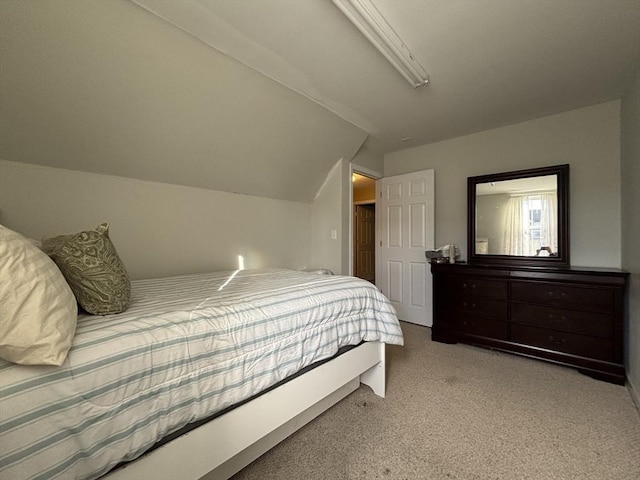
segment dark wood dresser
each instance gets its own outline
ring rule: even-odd
[[[624,271],[613,269],[581,268],[546,269],[531,267],[487,266],[460,263],[452,264],[434,264],[430,265],[433,273],[433,316],[432,339],[439,342],[452,343],[461,342],[488,347],[577,368],[581,372],[595,378],[624,385],[625,375],[623,359],[623,307],[627,275]]]

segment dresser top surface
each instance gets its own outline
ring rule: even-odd
[[[625,286],[629,273],[621,269],[609,268],[587,267],[547,268],[525,266],[487,265],[472,263],[439,264],[431,263],[431,273],[440,274],[482,277],[509,280],[525,280],[580,283],[591,284]]]
[[[432,264],[432,268],[443,269],[461,268],[485,270],[490,271],[502,271],[506,272],[515,271],[538,273],[563,274],[561,273],[616,275],[627,276],[628,272],[624,270],[616,268],[598,267],[590,267],[572,266],[559,268],[554,267],[519,266],[497,265],[490,265],[479,263],[474,263],[459,262],[452,264],[448,263],[438,264]]]

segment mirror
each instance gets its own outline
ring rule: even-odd
[[[569,164],[472,177],[468,177],[468,263],[487,264],[520,265],[555,267],[568,267],[569,261],[568,214]]]

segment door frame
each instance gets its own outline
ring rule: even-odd
[[[353,276],[355,272],[353,271],[354,259],[354,226],[353,211],[354,207],[353,196],[353,190],[352,177],[354,173],[360,174],[371,178],[377,181],[383,177],[383,173],[360,166],[356,164],[350,163],[349,174],[349,233],[349,251],[348,255],[349,261],[349,268],[348,275]],[[376,263],[377,261],[377,254],[376,256]]]

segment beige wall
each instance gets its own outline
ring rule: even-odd
[[[385,177],[432,168],[436,171],[436,245],[454,243],[460,246],[466,259],[466,232],[467,212],[466,195],[467,177],[498,172],[569,163],[570,167],[570,234],[571,264],[577,266],[621,267],[620,174],[620,100],[597,105],[436,143],[392,153],[385,156],[384,169]]]
[[[507,206],[509,201],[509,195],[505,194],[496,194],[492,195],[482,195],[478,196],[476,201],[477,215],[477,238],[486,238],[488,242],[488,254],[501,254],[505,252],[504,241],[504,228],[506,217]]]
[[[148,278],[186,273],[237,268],[237,255],[244,255],[246,268],[271,267],[307,268],[309,257],[311,204],[277,200],[190,187],[186,187],[5,161],[0,161],[0,223],[33,238],[74,232],[96,226],[103,221],[111,222],[110,234],[132,278]]]
[[[365,143],[360,149],[357,153],[352,162],[359,167],[363,167],[368,170],[376,172],[382,172],[384,167],[384,156],[373,151]]]
[[[343,233],[341,220],[343,207],[342,200],[342,187],[343,161],[338,161],[330,171],[314,200],[311,210],[311,253],[310,268],[323,268],[328,269],[337,274],[343,273],[342,258]],[[336,231],[336,239],[331,238],[332,229]]]
[[[627,355],[627,374],[630,386],[638,407],[640,408],[640,207],[640,68],[632,87],[622,101],[621,116],[622,133],[621,137],[622,179],[622,267],[630,272],[630,283],[628,292],[627,326],[628,330]]]

